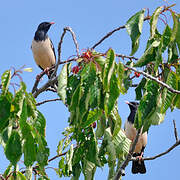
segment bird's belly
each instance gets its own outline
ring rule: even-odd
[[[32,50],[35,61],[37,65],[44,69],[47,69],[45,68],[50,67],[55,64],[55,58],[54,53],[52,49],[49,45],[50,43],[49,44],[48,40],[46,40],[41,42],[39,41],[37,42],[33,41],[32,44]]]
[[[126,122],[125,127],[125,133],[127,137],[128,138],[133,142],[136,136],[137,132],[136,128],[134,128],[133,124],[132,124],[128,122]],[[142,133],[144,134],[140,134],[138,141],[135,148],[134,152],[138,153],[141,152],[142,147],[145,147],[147,143],[147,132]]]

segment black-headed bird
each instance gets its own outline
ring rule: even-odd
[[[43,22],[41,23],[40,23],[35,33],[34,38],[32,42],[31,48],[32,50],[34,59],[37,65],[43,70],[47,73],[48,77],[49,79],[53,71],[50,71],[49,73],[49,68],[56,64],[56,57],[54,47],[52,42],[48,36],[47,33],[51,26],[55,22]]]
[[[137,161],[132,161],[132,173],[134,174],[139,173],[143,174],[146,173],[146,168],[143,160],[142,159],[145,147],[147,143],[147,132],[142,133],[144,134],[140,133],[140,135],[138,141],[135,147],[134,154],[133,152],[133,157],[136,157],[137,159]],[[136,136],[137,132],[137,131],[133,124],[134,124],[135,117],[137,109],[139,104],[136,102],[130,102],[126,101],[126,104],[128,104],[130,109],[130,113],[125,123],[125,133],[127,137],[128,138],[133,142]]]

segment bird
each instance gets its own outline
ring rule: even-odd
[[[54,46],[51,40],[48,36],[47,33],[51,26],[52,24],[53,26],[54,22],[43,22],[39,24],[32,41],[31,49],[33,54],[34,59],[37,65],[47,74],[49,79],[51,78],[51,74],[53,73],[53,70],[49,71],[49,68],[56,64],[56,57],[55,53]]]
[[[140,135],[137,143],[135,147],[135,149],[133,153],[133,157],[136,157],[137,160],[136,161],[132,161],[132,170],[131,170],[133,174],[137,174],[138,173],[142,174],[146,173],[146,169],[144,161],[142,159],[145,147],[146,147],[147,141],[147,132],[143,132],[145,133],[140,133]],[[137,102],[132,102],[126,101],[126,104],[128,104],[130,109],[130,113],[125,123],[124,129],[126,137],[130,139],[133,142],[135,138],[137,133],[137,129],[133,126],[135,118],[136,113],[139,103]]]

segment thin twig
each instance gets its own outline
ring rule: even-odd
[[[51,99],[40,102],[35,105],[38,106],[39,106],[48,102],[58,101],[62,99],[59,98],[55,98],[57,99]]]
[[[178,137],[177,133],[178,134],[177,132],[175,120],[173,120],[174,128],[174,130],[176,141],[174,144],[165,151],[155,156],[151,157],[145,157],[141,159],[145,161],[148,160],[153,160],[165,155],[171,151],[175,148],[180,145],[180,139],[179,141]],[[132,156],[131,161],[136,161],[137,159],[133,157]]]
[[[79,57],[79,47],[78,43],[76,39],[76,36],[71,27],[65,27],[63,30],[63,32],[61,36],[60,41],[58,45],[58,61],[55,67],[55,69],[52,75],[52,77],[55,76],[55,75],[57,72],[58,67],[61,61],[61,52],[63,40],[66,33],[68,30],[71,34],[73,39],[74,44],[75,44],[77,56]]]
[[[80,56],[79,51],[79,46],[77,41],[76,36],[71,27],[66,27],[67,31],[69,31],[71,34],[76,48],[76,52],[78,57]]]
[[[139,59],[133,56],[129,56],[120,54],[116,54],[116,57],[121,57],[122,59],[126,58],[131,60],[132,59],[137,60]]]
[[[176,141],[179,141],[178,135],[177,131],[176,124],[175,120],[173,120],[174,129],[174,133]]]
[[[57,78],[59,77],[55,77],[54,79],[50,79],[45,85],[40,88],[35,92],[33,93],[33,97],[36,98],[37,98],[38,95],[44,91],[46,91],[46,89],[50,87],[52,85],[57,82]]]
[[[93,45],[91,49],[94,49],[99,45],[106,39],[111,36],[111,35],[117,31],[122,30],[120,29],[125,29],[125,25],[121,26],[119,26],[119,27],[113,30],[108,33],[102,38],[94,45]],[[152,17],[148,16],[144,18],[144,21],[148,20]]]
[[[132,157],[132,155],[135,149],[135,147],[138,141],[142,128],[138,130],[135,138],[132,144],[131,149],[130,149],[128,154],[125,160],[122,164],[118,170],[116,176],[115,174],[114,180],[119,180],[120,177],[125,175],[125,169]]]
[[[93,44],[92,48],[89,49],[94,49],[99,45],[106,39],[109,37],[115,32],[125,28],[125,25],[121,26],[115,29],[108,33],[94,45]]]
[[[138,70],[132,67],[130,67],[126,65],[123,66],[127,68],[130,70],[137,72],[141,74],[147,78],[157,82],[159,84],[166,88],[173,93],[180,94],[180,91],[178,90],[176,90],[171,87],[167,84],[159,80],[155,77],[154,77],[149,74],[144,72],[145,71]]]
[[[145,161],[146,160],[153,160],[162,156],[168,153],[178,146],[180,145],[180,140],[179,140],[164,152],[152,157],[145,157],[141,159]],[[132,160],[138,160],[133,158],[132,158]]]

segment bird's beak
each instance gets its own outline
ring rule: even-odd
[[[130,102],[129,101],[125,101],[126,104],[133,106],[136,106],[134,105]]]
[[[55,22],[50,22],[51,25],[55,24]]]
[[[130,102],[129,101],[125,101],[126,104],[130,104]]]

